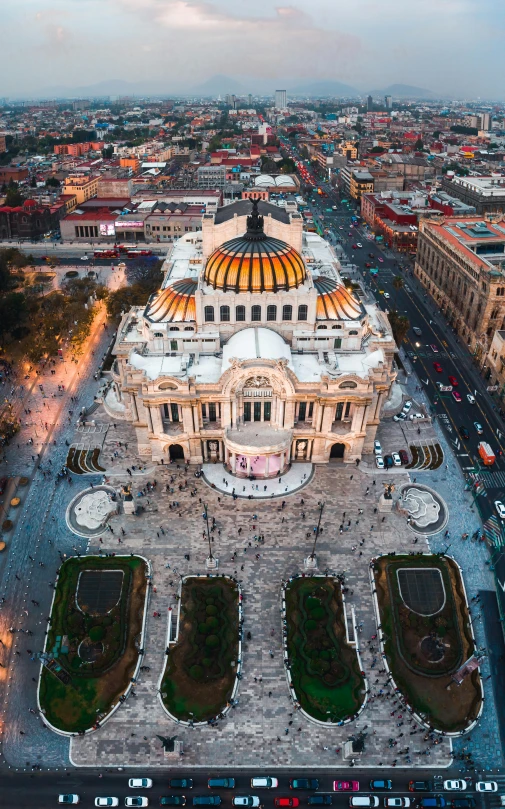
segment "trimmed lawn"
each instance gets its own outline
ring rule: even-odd
[[[223,577],[194,577],[185,581],[182,586],[181,611],[178,641],[170,649],[161,686],[161,693],[164,704],[172,716],[183,720],[205,721],[216,716],[225,708],[231,697],[236,677],[239,628],[238,616],[239,594],[235,582]]]
[[[292,681],[300,705],[311,716],[321,721],[339,721],[355,716],[364,701],[365,685],[355,650],[347,643],[340,583],[332,578],[315,577],[294,579],[286,588],[286,611],[288,635],[287,641]]]
[[[458,686],[451,678],[475,650],[469,627],[469,618],[459,569],[451,559],[428,555],[406,557],[384,556],[376,560],[374,571],[382,630],[386,637],[385,651],[392,674],[398,686],[414,709],[425,717],[427,722],[435,728],[448,732],[455,732],[465,729],[478,712],[481,702],[480,676],[477,669]],[[445,603],[434,615],[423,615],[410,609],[403,600],[398,583],[397,571],[401,569],[428,569],[440,570],[445,592]]]
[[[138,660],[138,651],[135,641],[141,633],[147,583],[145,561],[137,557],[83,557],[66,560],[61,567],[51,618],[51,622],[45,652],[53,657],[49,665],[42,668],[39,697],[41,707],[48,721],[59,730],[78,733],[93,727],[99,717],[106,714],[128,686]],[[84,603],[79,591],[79,576],[90,571],[95,574],[96,588],[87,589],[88,604]],[[111,607],[106,602],[113,582],[119,600]],[[115,571],[111,577],[108,571]]]

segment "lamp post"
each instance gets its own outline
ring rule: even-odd
[[[325,505],[324,501],[319,501],[319,515],[317,525],[315,531],[314,541],[311,553],[305,560],[305,569],[313,569],[317,568],[317,558],[315,552],[318,538],[322,530],[320,526],[323,512]]]
[[[208,509],[207,504],[204,504],[204,518],[206,522],[206,527],[207,535],[209,550],[209,555],[206,560],[206,566],[208,570],[214,570],[218,568],[218,560],[213,556],[212,551],[210,532],[208,514]]]

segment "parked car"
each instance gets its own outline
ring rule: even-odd
[[[313,806],[332,806],[332,796],[328,794],[321,794],[319,795],[308,796],[308,805]]]
[[[441,795],[431,795],[433,796],[423,797],[419,802],[419,806],[423,809],[443,809],[447,805],[445,798]]]
[[[58,797],[58,803],[60,804],[73,805],[78,804],[80,800],[79,795],[75,794],[60,794]]]
[[[409,457],[407,451],[401,448],[398,452],[400,458],[403,465],[407,465],[409,462]]]
[[[116,797],[96,797],[95,800],[95,807],[115,807],[119,806],[119,799]]]
[[[428,792],[432,790],[432,782],[425,780],[410,780],[409,783],[409,791],[424,791]]]
[[[384,458],[384,463],[386,468],[388,469],[393,467],[394,463],[393,459],[391,455],[385,455]]]
[[[390,454],[393,462],[393,465],[398,467],[402,465],[402,462],[400,456],[397,452],[394,452]]]
[[[462,438],[467,439],[469,438],[469,432],[467,428],[463,425],[462,424],[459,428],[459,432]]]
[[[291,789],[298,789],[319,790],[319,780],[314,778],[296,778],[291,780],[290,778],[289,785]]]
[[[276,797],[274,800],[274,805],[277,807],[290,807],[290,809],[294,809],[299,806],[299,799],[296,797]]]
[[[382,449],[380,441],[376,440],[374,442],[374,451],[375,455],[382,455]]]
[[[222,800],[219,795],[205,795],[201,796],[194,796],[192,800],[193,806],[217,806],[221,805]]]
[[[376,467],[379,469],[384,469],[385,467],[384,461],[382,457],[380,456],[376,456],[375,460],[376,464]]]
[[[454,798],[451,802],[451,806],[455,809],[475,809],[476,803],[475,799],[472,797],[461,797],[459,798]]]
[[[370,796],[353,796],[349,798],[349,806],[353,809],[374,809],[379,806],[379,797],[372,795]]]
[[[399,414],[395,414],[392,419],[397,422],[405,420],[407,417],[408,413],[402,410]]]
[[[260,803],[259,797],[255,796],[235,796],[232,801],[232,806],[251,807],[259,807]]]
[[[384,800],[384,806],[390,809],[395,809],[399,807],[410,807],[411,803],[411,799],[407,797],[398,797],[390,798],[386,797]]]
[[[128,782],[129,788],[150,788],[154,785],[152,779],[148,778],[130,778]]]
[[[263,777],[253,777],[251,780],[251,787],[256,788],[274,788],[278,787],[278,779],[274,777],[261,776]]]
[[[339,781],[337,780],[333,782],[333,787],[334,791],[351,792],[359,791],[359,782],[354,780],[352,781]]]
[[[393,790],[393,785],[391,780],[375,779],[370,780],[370,789],[375,790]]]
[[[231,789],[235,788],[235,778],[208,778],[208,788],[225,788]]]
[[[498,791],[498,786],[497,782],[491,781],[486,782],[484,781],[479,781],[475,784],[475,788],[477,792],[483,792],[492,793]]]
[[[448,791],[463,791],[467,789],[467,781],[463,779],[455,779],[453,780],[445,780],[443,783],[443,788]]]
[[[179,796],[173,795],[169,796],[160,797],[160,806],[186,806],[186,796]]]
[[[149,801],[147,797],[139,796],[129,796],[125,798],[125,807],[146,807],[149,805]]]
[[[173,778],[168,780],[168,785],[172,788],[193,788],[193,779],[187,778]]]
[[[409,400],[405,402],[402,409],[402,412],[406,412],[407,413],[411,410],[413,402],[411,401],[413,400]]]

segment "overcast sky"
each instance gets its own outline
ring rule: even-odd
[[[248,77],[249,90],[255,92],[254,81],[291,79],[299,83],[322,79],[340,80],[365,91],[396,83],[412,84],[459,97],[505,97],[505,0],[284,0],[211,0],[202,3],[197,0],[1,0],[0,48],[2,67],[0,74],[0,96],[42,92],[55,85],[75,87],[112,79],[165,82],[169,91],[179,86],[182,91],[219,73],[238,78]]]

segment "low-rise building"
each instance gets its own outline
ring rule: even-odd
[[[197,179],[198,187],[204,189],[216,189],[214,188],[224,189],[227,182],[227,170],[225,165],[218,164],[220,165],[207,165],[199,167],[197,171]]]
[[[99,178],[98,176],[78,175],[71,175],[66,178],[62,191],[65,194],[75,194],[78,205],[97,195]]]
[[[483,369],[485,375],[489,382],[489,386],[497,388],[497,396],[502,403],[505,399],[505,330],[497,329],[494,334],[485,362]]]
[[[469,218],[449,218],[438,223],[424,219],[420,219],[418,245],[415,266],[415,274],[446,316],[450,324],[475,356],[482,359],[487,354],[496,329],[505,329],[505,230],[503,217],[494,222],[473,217]]]
[[[505,176],[498,174],[492,174],[488,176],[467,176],[463,177],[455,176],[452,172],[448,172],[442,180],[442,189],[450,195],[458,198],[468,205],[474,207],[478,215],[488,213],[505,212]]]

